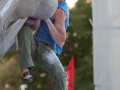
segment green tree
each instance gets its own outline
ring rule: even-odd
[[[93,67],[92,48],[92,27],[89,21],[92,17],[92,10],[91,3],[86,3],[86,1],[84,0],[78,0],[78,1],[73,9],[70,10],[70,25],[67,31],[68,38],[67,39],[65,46],[64,45],[62,56],[61,54],[60,58],[65,66],[66,65],[67,65],[71,57],[71,55],[74,55],[75,59],[75,90],[93,90]]]

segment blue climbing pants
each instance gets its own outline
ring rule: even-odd
[[[30,69],[34,67],[34,63],[38,64],[41,68],[47,71],[56,81],[56,90],[66,90],[66,80],[67,76],[65,71],[59,59],[54,51],[55,50],[51,47],[41,42],[35,42],[33,38],[32,32],[30,28],[26,26],[23,26],[19,32],[18,33],[17,38],[18,36],[18,41],[20,56],[20,61],[21,71],[27,68],[29,68]]]

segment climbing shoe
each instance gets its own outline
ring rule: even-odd
[[[25,72],[22,77],[22,80],[25,82],[32,82],[33,81],[33,77],[32,76],[29,72]]]

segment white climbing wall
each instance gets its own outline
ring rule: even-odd
[[[120,90],[120,0],[92,0],[92,5],[93,11],[92,9],[93,19],[93,50],[94,68],[94,80],[95,90]]]

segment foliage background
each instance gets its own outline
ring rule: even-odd
[[[70,25],[67,31],[67,39],[65,44],[63,48],[63,52],[59,57],[64,67],[67,67],[68,64],[72,55],[74,55],[75,61],[75,90],[92,90],[94,89],[93,82],[93,64],[92,37],[92,27],[90,24],[89,19],[93,18],[92,17],[92,9],[90,0],[78,0],[74,8],[70,9]],[[55,81],[49,76],[47,72],[43,71],[39,66],[36,66],[34,70],[30,73],[32,74],[34,78],[34,82],[30,83],[25,83],[21,81],[20,74],[19,58],[19,54],[18,51],[16,52],[7,52],[5,56],[0,60],[0,90],[49,90],[54,90],[55,86]],[[20,89],[20,87],[24,87],[27,89]]]

